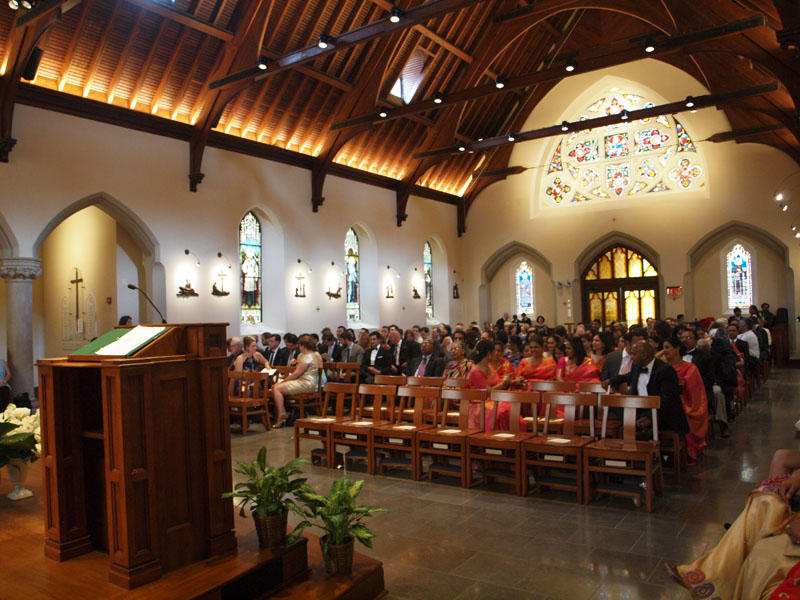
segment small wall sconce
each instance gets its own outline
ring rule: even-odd
[[[412,298],[415,299],[421,299],[421,297],[416,286],[412,286]]]
[[[562,289],[562,287],[569,288],[571,288],[572,284],[572,282],[568,280],[564,282],[556,281],[554,284],[557,289]]]
[[[418,267],[414,266],[414,275],[412,279],[412,299],[421,299],[421,296],[418,290],[418,286],[424,285],[424,280],[421,280]]]
[[[199,258],[188,249],[184,249],[184,254],[188,256],[192,256],[194,258],[196,262],[196,266],[200,266],[200,263]]]
[[[339,279],[339,277],[341,274],[340,270],[336,275],[329,275],[327,289],[326,294],[330,300],[341,298],[342,286]],[[339,271],[335,267],[335,262],[331,260],[332,271],[335,270]],[[333,291],[334,286],[338,286],[337,287],[336,291]]]
[[[306,298],[306,275],[299,269],[295,277],[297,281],[294,297],[298,298]],[[301,259],[299,257],[297,260],[298,265],[304,265],[309,273],[312,271],[311,267]]]
[[[392,277],[399,279],[400,277],[399,273],[389,265],[387,265],[387,271],[389,275],[385,281],[385,299],[391,299],[395,298],[395,290],[394,283]]]
[[[228,269],[232,269],[232,263],[225,257],[221,251],[218,251],[217,256],[220,259],[224,261],[227,265]]]

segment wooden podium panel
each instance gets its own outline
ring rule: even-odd
[[[227,368],[224,324],[178,324],[129,358],[100,357],[41,360],[39,366],[46,537],[45,555],[60,561],[97,549],[109,552],[111,581],[130,589],[158,578],[163,573],[235,548],[232,499],[222,499],[223,492],[232,490],[232,479],[227,405],[224,400]]]

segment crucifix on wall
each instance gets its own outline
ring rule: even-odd
[[[70,272],[68,282],[68,293],[61,298],[62,315],[62,341],[80,341],[89,340],[97,336],[96,311],[97,313],[96,300],[94,294],[86,292],[85,280],[79,268],[75,266]]]

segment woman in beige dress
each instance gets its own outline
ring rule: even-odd
[[[313,338],[309,335],[301,335],[298,341],[300,353],[296,360],[297,366],[285,379],[273,386],[272,391],[277,413],[275,426],[280,427],[287,421],[288,414],[285,408],[284,395],[312,393],[316,391],[318,370],[322,367],[322,358],[316,350],[316,345]]]

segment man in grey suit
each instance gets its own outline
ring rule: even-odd
[[[607,380],[618,375],[625,375],[630,371],[631,365],[630,349],[632,338],[631,333],[626,333],[619,337],[620,350],[612,352],[607,355],[601,371],[601,381]]]
[[[339,338],[339,342],[341,345],[341,352],[340,354],[341,362],[356,362],[361,363],[363,359],[363,348],[357,344],[354,343],[354,336],[352,332],[347,331],[343,331]]]

